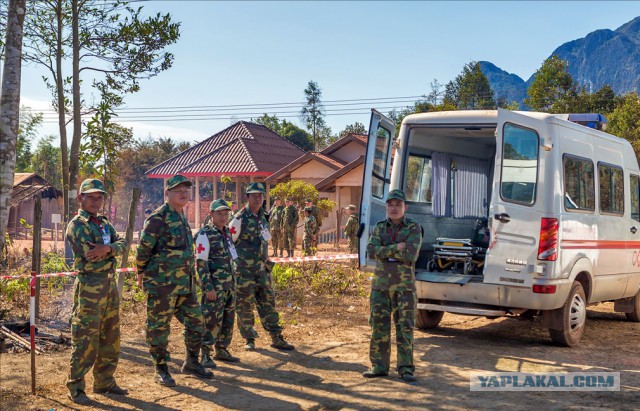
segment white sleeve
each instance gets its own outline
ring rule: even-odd
[[[231,236],[233,242],[235,243],[237,240],[240,234],[241,230],[241,219],[237,217],[234,217],[229,224],[229,229]]]
[[[201,231],[197,237],[196,242],[197,260],[208,260],[210,248],[210,245],[208,237],[204,231]]]

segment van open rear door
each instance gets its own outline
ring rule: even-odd
[[[389,191],[392,146],[395,134],[395,124],[388,118],[376,110],[372,110],[364,168],[364,173],[362,187],[362,196],[360,204],[360,227],[358,232],[359,238],[359,261],[361,268],[367,267],[371,268],[375,267],[375,260],[366,258],[366,248],[369,235],[374,224],[386,218],[385,199]]]
[[[537,262],[539,253],[555,253],[556,244],[550,241],[548,249],[540,251],[538,247],[541,230],[548,230],[550,240],[557,231],[557,219],[545,219],[540,210],[544,208],[541,203],[549,200],[541,196],[541,187],[554,182],[544,181],[544,160],[541,155],[544,142],[541,131],[544,121],[520,113],[499,109],[496,137],[496,153],[494,179],[489,217],[491,229],[491,239],[485,262],[484,283],[531,287],[535,272],[539,269]],[[545,221],[550,227],[541,227]],[[550,254],[550,258],[556,258]]]

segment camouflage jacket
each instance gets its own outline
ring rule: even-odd
[[[235,261],[236,274],[256,273],[261,270],[262,263],[266,263],[268,256],[268,243],[260,233],[269,226],[263,208],[259,210],[258,215],[253,214],[247,205],[245,207],[237,212],[230,224],[230,232],[234,241],[238,257]]]
[[[106,216],[100,215],[95,216],[80,208],[77,215],[70,222],[67,227],[66,237],[73,250],[74,258],[74,268],[78,273],[77,277],[80,282],[85,283],[99,282],[103,279],[105,274],[114,273],[117,266],[116,254],[120,254],[124,251],[126,244],[125,240],[117,234],[116,230],[108,220]],[[85,256],[88,251],[93,247],[89,245],[89,241],[96,244],[104,244],[103,238],[103,234],[110,237],[110,245],[113,250],[98,261],[88,261]]]
[[[191,230],[184,214],[173,209],[169,204],[165,203],[148,217],[142,230],[139,244],[137,248],[137,257],[136,262],[138,273],[142,273],[144,285],[150,294],[158,294],[157,288],[163,286],[175,286],[174,291],[179,294],[188,294],[192,292],[192,280],[194,273],[194,243]]]
[[[358,229],[359,225],[358,216],[355,214],[351,214],[353,215],[350,215],[347,221],[345,228],[345,235],[349,238],[356,236]]]
[[[299,220],[298,212],[297,208],[293,205],[284,207],[283,216],[281,224],[282,231],[289,229],[295,229]]]
[[[317,224],[316,225],[316,232],[322,225],[322,220],[320,216],[320,212],[319,208],[315,205],[313,205],[312,208],[312,217],[313,215],[315,219]]]
[[[232,266],[232,258],[229,249],[231,238],[228,228],[225,226],[222,230],[215,226],[211,225],[204,226],[197,234],[196,238],[202,233],[206,234],[210,246],[208,260],[197,259],[197,267],[203,292],[230,290],[234,288],[235,281]]]
[[[373,229],[367,247],[368,256],[377,260],[372,283],[372,290],[405,291],[415,290],[415,264],[417,260],[422,242],[422,227],[417,223],[405,217],[398,225],[394,226],[392,222],[388,219],[378,222]],[[406,248],[399,252],[397,245],[401,242],[406,242]]]
[[[284,206],[274,206],[270,211],[269,225],[271,231],[277,230],[280,231],[281,229],[281,222],[283,218],[284,212]]]
[[[305,237],[310,237],[315,234],[317,226],[315,217],[312,214],[305,219],[304,226],[304,233],[303,233]]]

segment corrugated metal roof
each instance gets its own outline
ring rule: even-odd
[[[269,175],[304,154],[304,151],[264,126],[249,122],[241,121],[216,134],[147,171],[147,177],[165,177],[180,173],[186,176],[200,176],[220,174],[224,173],[229,175],[250,173]]]
[[[10,207],[16,206],[24,201],[34,197],[39,194],[44,198],[53,198],[62,197],[62,192],[48,184],[46,180],[35,173],[14,173],[14,185],[12,191],[10,203]]]

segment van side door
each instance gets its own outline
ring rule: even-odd
[[[393,139],[395,135],[395,126],[394,122],[373,108],[370,122],[366,154],[364,162],[364,171],[362,187],[362,196],[360,205],[359,252],[359,261],[361,268],[368,267],[375,268],[375,260],[366,258],[366,249],[370,233],[376,222],[386,219],[385,200],[389,190]]]
[[[534,273],[537,268],[538,243],[541,226],[541,210],[545,208],[543,163],[541,158],[543,139],[540,132],[544,125],[543,121],[521,114],[505,110],[499,109],[496,136],[496,157],[492,198],[489,210],[489,219],[491,230],[491,239],[485,262],[484,283],[532,287]],[[552,182],[546,182],[551,188]]]

